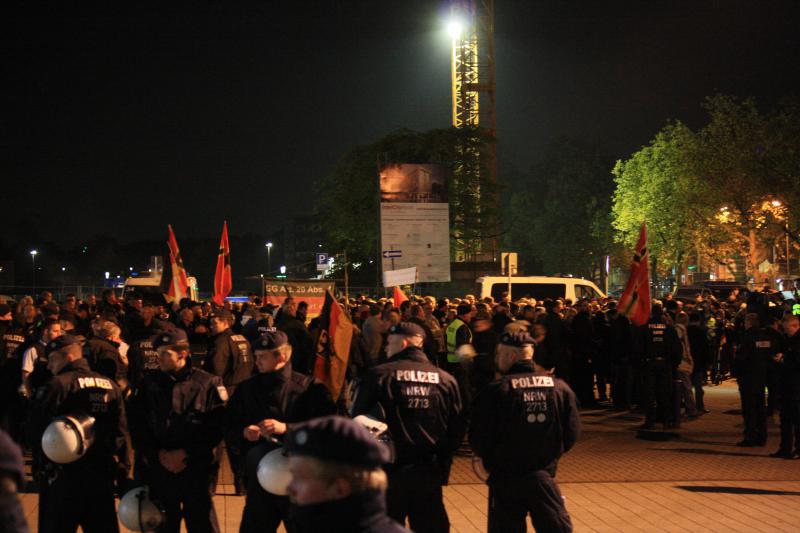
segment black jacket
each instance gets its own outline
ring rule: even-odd
[[[140,340],[130,345],[127,355],[129,364],[128,371],[128,377],[130,382],[133,387],[138,387],[145,375],[156,372],[160,372],[158,352],[154,349],[152,339],[149,338]]]
[[[160,371],[147,373],[130,404],[131,434],[134,446],[147,463],[158,463],[158,450],[171,450],[184,449],[188,456],[187,465],[213,463],[213,450],[221,442],[223,434],[224,410],[227,393],[220,378],[193,367],[187,362],[186,366],[175,374]]]
[[[289,342],[292,347],[292,359],[294,370],[304,374],[312,374],[316,357],[313,339],[308,329],[303,322],[287,314],[281,314],[276,321],[276,327],[287,335]]]
[[[392,356],[388,362],[371,368],[359,388],[353,409],[353,415],[372,414],[384,419],[388,426],[394,444],[397,464],[412,464],[429,461],[435,458],[445,460],[459,447],[465,431],[465,421],[462,414],[462,405],[457,382],[450,374],[432,365],[421,350],[411,347]]]
[[[292,371],[291,363],[275,372],[257,374],[243,382],[238,386],[228,402],[226,418],[226,444],[244,456],[252,447],[264,441],[250,442],[243,438],[243,428],[269,418],[275,419],[290,425],[316,417],[329,415],[335,413],[335,406],[326,386],[312,377]]]
[[[100,338],[92,338],[85,344],[83,349],[85,357],[93,370],[105,376],[115,380],[122,387],[127,381],[128,366],[122,361],[119,350],[119,344],[109,340]]]
[[[125,409],[120,391],[114,381],[91,370],[86,359],[79,359],[67,365],[45,385],[39,388],[34,397],[28,430],[30,441],[34,447],[34,452],[41,461],[48,461],[41,452],[41,436],[55,416],[73,414],[84,414],[95,418],[94,427],[95,440],[83,457],[73,463],[62,466],[66,470],[78,470],[89,469],[100,476],[115,476],[119,471],[127,469],[128,461],[127,447],[128,433]]]
[[[230,329],[226,330],[211,338],[208,354],[205,362],[204,369],[212,374],[221,377],[225,386],[233,391],[237,385],[253,375],[254,367],[254,360],[252,351],[249,343],[243,335],[233,333]]]
[[[475,454],[483,459],[484,466],[490,473],[490,480],[505,480],[519,478],[538,470],[546,470],[554,477],[559,457],[572,448],[580,435],[580,418],[575,395],[565,382],[548,374],[535,373],[531,361],[521,361],[512,366],[507,375],[491,384],[476,397],[471,420],[469,439]]]
[[[300,533],[403,533],[409,531],[387,516],[384,494],[373,491],[366,491],[354,494],[342,499],[304,506],[293,506],[290,510],[290,517],[293,531]]]

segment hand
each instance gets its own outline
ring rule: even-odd
[[[159,460],[162,466],[167,470],[175,474],[179,473],[186,468],[186,463],[187,453],[182,449],[169,451],[163,450],[158,451]]]
[[[274,419],[265,419],[258,424],[262,436],[266,437],[270,437],[273,435],[281,435],[286,433],[287,428],[286,424]]]
[[[255,425],[250,425],[245,427],[243,431],[243,437],[247,440],[251,442],[255,442],[260,438],[261,434],[259,426]]]

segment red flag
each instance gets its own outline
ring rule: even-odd
[[[314,368],[314,376],[325,384],[329,389],[334,400],[338,400],[344,385],[353,332],[353,326],[347,314],[335,300],[331,292],[327,291],[322,312],[319,317],[320,323],[320,329],[317,340],[316,357]]]
[[[631,273],[618,305],[619,312],[628,317],[634,325],[642,325],[648,322],[650,315],[651,307],[649,273],[649,255],[647,249],[647,235],[646,224],[643,223],[640,230],[640,235],[637,242],[631,267]]]
[[[189,297],[189,284],[174,232],[170,225],[168,225],[169,234],[168,243],[170,254],[170,264],[172,276],[167,295],[168,302],[178,302],[183,298]]]
[[[227,227],[227,222],[224,222],[218,256],[214,281],[214,295],[212,299],[217,305],[222,306],[225,298],[232,291],[232,275],[230,261],[230,250]]]
[[[393,305],[398,308],[399,308],[402,302],[409,300],[399,286],[395,286],[393,293]]]

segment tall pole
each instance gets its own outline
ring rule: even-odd
[[[267,245],[266,246],[268,255],[268,268],[267,275],[269,276],[271,272],[271,249],[273,245],[272,241],[265,244]]]
[[[35,258],[38,253],[38,250],[31,250],[30,253],[32,260],[32,290],[33,294],[34,300],[36,296],[36,273]]]
[[[788,214],[787,216],[787,220],[785,226],[785,236],[786,258],[786,275],[787,279],[791,274],[790,269],[790,259],[789,255],[790,255],[789,233]]]

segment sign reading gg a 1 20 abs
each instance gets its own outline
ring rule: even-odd
[[[443,166],[431,164],[396,164],[384,167],[380,173],[381,202],[380,207],[381,237],[382,257],[382,268],[383,272],[417,267],[417,282],[450,282],[449,207],[447,189],[447,175]]]

